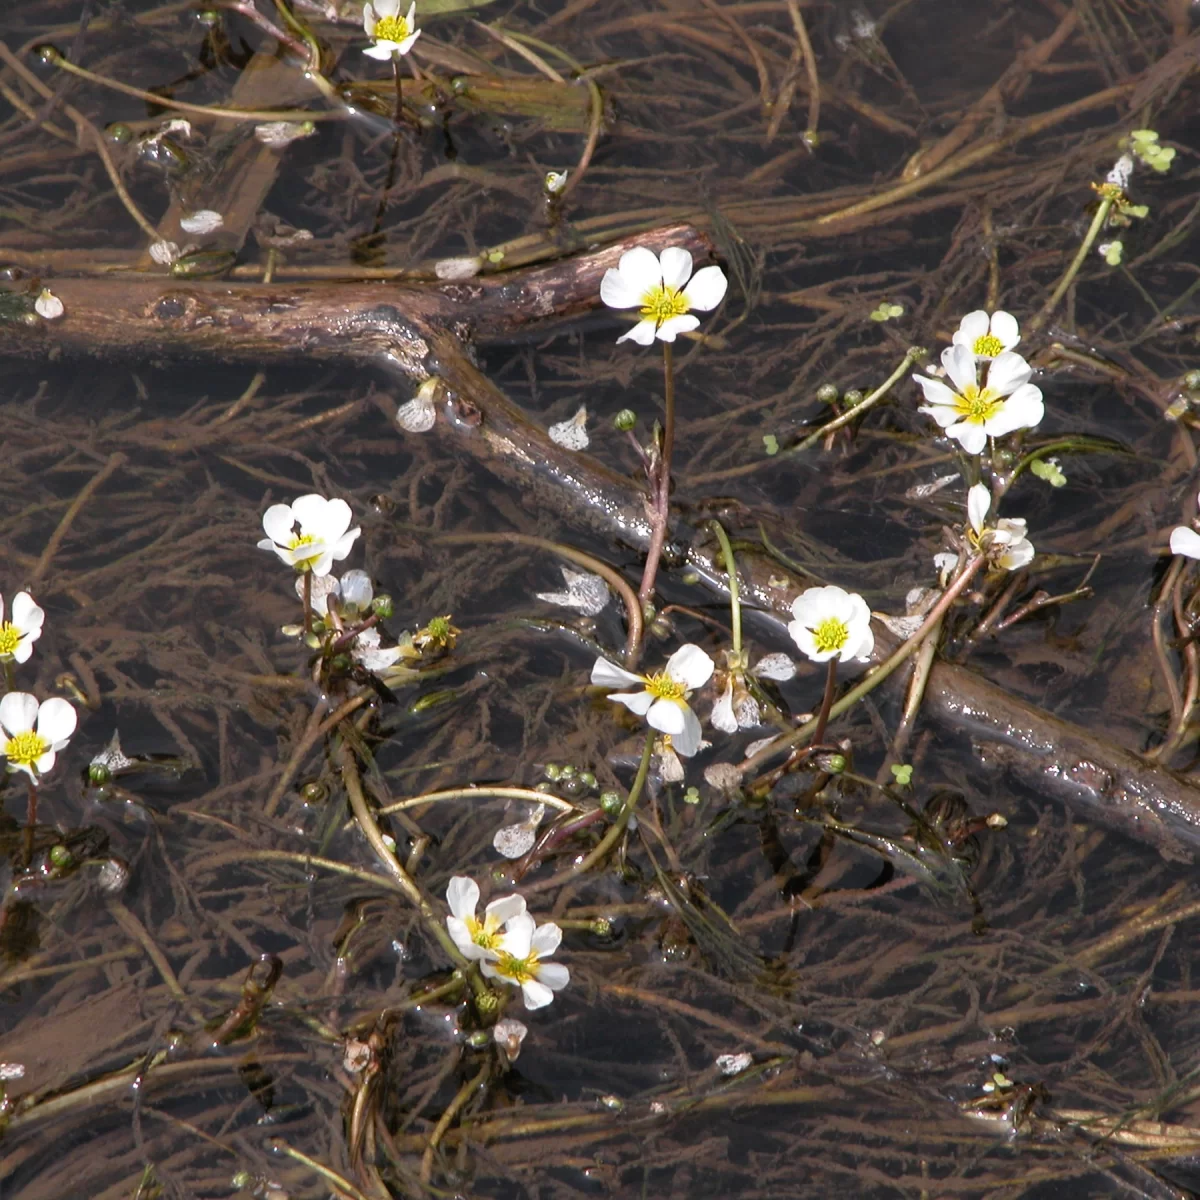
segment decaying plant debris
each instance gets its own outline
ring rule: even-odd
[[[887,1195],[1190,1194],[1199,1134],[1192,976],[1195,675],[1186,569],[1164,569],[1167,530],[1189,514],[1197,464],[1185,376],[1196,366],[1194,77],[1200,45],[1187,3],[1029,0],[987,11],[926,0],[873,9],[794,2],[428,10],[398,135],[391,86],[363,56],[359,5],[295,4],[295,27],[271,5],[215,4],[212,22],[177,4],[125,11],[64,1],[5,16],[0,56],[4,399],[0,590],[29,586],[52,614],[30,684],[75,697],[86,717],[68,766],[44,792],[36,846],[11,822],[1,942],[6,1005],[0,1059],[26,1069],[9,1083],[0,1177],[19,1196],[538,1194]],[[954,856],[931,852],[869,779],[885,761],[900,697],[873,696],[836,723],[862,784],[798,772],[763,794],[703,782],[655,788],[619,861],[542,891],[592,834],[583,828],[521,879],[533,909],[562,923],[573,985],[528,1023],[521,1059],[505,1072],[404,891],[349,816],[436,794],[378,817],[427,895],[440,898],[450,875],[512,869],[491,848],[498,827],[523,820],[548,763],[590,768],[600,788],[626,786],[640,747],[581,691],[592,651],[625,643],[622,604],[580,619],[533,598],[559,584],[557,544],[636,579],[646,535],[633,457],[610,421],[625,406],[652,422],[661,377],[594,315],[597,278],[631,240],[719,255],[736,284],[702,343],[680,344],[674,542],[662,591],[678,636],[717,649],[728,613],[711,517],[732,531],[756,648],[780,649],[778,612],[810,576],[860,588],[878,611],[899,612],[955,515],[952,493],[927,486],[957,468],[901,383],[880,408],[800,450],[830,416],[817,386],[872,389],[917,345],[937,346],[969,308],[1002,306],[1032,321],[1079,246],[1093,193],[1130,129],[1150,127],[1178,149],[1171,175],[1137,180],[1150,214],[1129,232],[1122,268],[1093,256],[1029,344],[1051,411],[1037,439],[1063,443],[1064,490],[1028,478],[1012,496],[1038,535],[1034,571],[967,604],[933,672],[910,750],[912,810],[1008,819]],[[464,632],[453,650],[361,719],[370,749],[320,735],[329,710],[282,626],[296,619],[291,582],[253,548],[264,505],[311,489],[353,501],[371,576],[394,597],[397,631],[449,611]],[[198,104],[320,115],[313,132],[277,148],[226,117],[161,110],[68,69]],[[403,434],[393,415],[425,373],[442,381],[434,433]],[[117,729],[142,769],[95,787],[80,772]],[[587,404],[588,455],[557,448],[543,431]],[[200,209],[222,212],[223,227],[189,252],[183,220]],[[305,29],[319,40],[334,95],[304,76]],[[804,673],[779,696],[797,714],[814,705],[819,682]],[[42,286],[64,302],[57,321],[30,315]],[[147,253],[154,238],[180,248],[174,276]],[[708,761],[738,763],[744,746],[716,739]],[[567,168],[570,190],[548,200],[544,172]],[[113,860],[128,866],[123,891],[101,886]]]

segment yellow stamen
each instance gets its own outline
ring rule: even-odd
[[[397,43],[403,42],[412,32],[405,17],[399,16],[382,17],[377,23],[373,36],[375,41],[387,41]]]
[[[987,388],[981,389],[976,385],[969,385],[960,393],[956,394],[954,406],[963,421],[976,424],[984,424],[994,416],[1003,406],[1004,398]]]
[[[814,641],[819,652],[826,653],[831,651],[840,652],[847,643],[850,631],[847,623],[836,617],[830,616],[821,621],[812,631]]]
[[[30,767],[48,751],[50,745],[41,735],[33,731],[24,731],[16,734],[10,738],[4,751],[9,763],[10,769],[26,767]]]
[[[989,333],[976,339],[973,346],[974,355],[994,358],[1004,351],[1003,343],[993,334]]]
[[[11,622],[0,622],[0,657],[8,657],[14,654],[20,641],[21,633]]]
[[[656,329],[661,327],[668,319],[686,314],[689,310],[688,302],[681,291],[660,284],[643,295],[640,316],[644,319],[654,321]]]
[[[536,952],[531,951],[527,957],[520,959],[506,952],[501,952],[495,966],[497,973],[520,984],[534,980],[539,964],[539,960]]]
[[[645,684],[647,692],[656,698],[682,702],[686,696],[685,686],[664,673],[660,673],[646,678]]]

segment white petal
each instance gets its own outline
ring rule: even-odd
[[[662,699],[655,700],[651,698],[652,702],[645,715],[648,724],[656,730],[674,736],[683,733],[685,726],[685,711],[691,711],[677,701]]]
[[[963,317],[957,330],[951,339],[954,344],[960,344],[972,348],[977,340],[989,332],[989,320],[987,312],[983,310],[975,310]]]
[[[39,634],[44,623],[45,613],[34,601],[28,592],[20,592],[13,598],[11,614],[11,621],[14,626],[23,633],[30,634],[36,630]],[[0,620],[3,620],[3,608],[0,604]]]
[[[695,644],[685,644],[672,654],[666,663],[665,672],[670,679],[682,684],[690,691],[705,685],[711,677],[714,669],[714,663],[707,653]]]
[[[978,483],[969,488],[967,509],[970,526],[978,533],[983,529],[986,517],[991,505],[991,493],[987,486],[982,483]]]
[[[1028,383],[1019,386],[1009,397],[1001,409],[983,426],[989,436],[1000,437],[1017,429],[1037,427],[1044,415],[1044,405],[1040,388]]]
[[[436,422],[436,410],[434,404],[426,397],[417,396],[399,407],[396,414],[396,422],[404,431],[412,433],[423,433],[432,429]]]
[[[319,539],[331,544],[335,543],[349,530],[353,517],[352,510],[345,500],[338,498],[328,499],[316,494],[299,497],[293,504],[293,510],[300,522],[303,529]]]
[[[34,306],[35,312],[46,320],[53,320],[62,316],[64,312],[64,306],[62,301],[47,289],[43,288],[36,300]]]
[[[535,1010],[550,1004],[554,997],[554,993],[549,987],[535,979],[524,981],[521,986],[523,998],[526,1009]]]
[[[713,705],[710,716],[710,724],[719,731],[729,734],[737,733],[738,723],[733,711],[732,696],[733,692],[732,677],[727,683],[724,691]]]
[[[292,536],[295,519],[291,506],[286,504],[276,504],[269,507],[263,515],[263,527],[269,538],[276,544],[285,545],[289,542]]]
[[[50,748],[35,761],[33,765],[38,775],[47,774],[54,766],[56,759],[56,752],[54,748]]]
[[[340,581],[340,591],[343,604],[355,607],[361,611],[367,609],[373,598],[373,588],[369,575],[363,570],[354,569],[345,573]]]
[[[651,251],[644,247],[636,247],[622,254],[618,269],[621,275],[637,292],[639,299],[648,292],[662,285],[662,273],[659,258]]]
[[[37,699],[32,693],[10,692],[0,698],[0,727],[10,735],[32,731],[38,716],[39,707]]]
[[[29,660],[32,656],[33,650],[33,643],[37,637],[29,637],[21,640],[18,644],[13,652],[13,658],[17,664],[23,664]]]
[[[504,925],[520,915],[526,912],[526,902],[524,898],[516,893],[490,901],[485,910],[485,919],[490,918],[497,927]]]
[[[204,235],[215,232],[223,227],[224,223],[222,214],[214,210],[208,209],[203,209],[192,213],[180,219],[179,225],[184,231],[196,235]]]
[[[1022,385],[1028,382],[1032,375],[1032,369],[1022,356],[1012,351],[1006,351],[994,359],[989,366],[987,378],[987,388],[1004,396],[1009,395]]]
[[[1180,526],[1173,530],[1170,539],[1170,548],[1172,553],[1200,560],[1200,534],[1188,527]]]
[[[657,328],[654,319],[644,319],[635,324],[629,331],[617,339],[617,345],[627,341],[632,341],[639,345],[648,346],[654,342]]]
[[[330,597],[339,593],[340,588],[339,581],[334,577],[330,575],[320,578],[312,578],[310,588],[310,600],[313,610],[323,616],[328,615],[328,603]],[[295,589],[299,598],[303,600],[305,588],[305,578],[307,573],[301,573],[295,579]]]
[[[39,709],[37,723],[37,732],[48,742],[55,745],[65,742],[74,733],[77,726],[78,718],[76,710],[67,700],[56,697],[42,702]]]
[[[416,5],[415,0],[411,1],[406,18],[406,23],[410,29],[415,29],[415,13]],[[398,13],[401,0],[396,0],[396,8]]]
[[[801,621],[793,621],[788,624],[788,631],[798,647],[811,661],[819,663],[826,662],[835,655],[836,651],[819,651],[810,628]]]
[[[462,921],[474,916],[480,896],[479,886],[470,877],[456,876],[449,881],[446,895],[447,903],[453,915]]]
[[[545,963],[538,966],[537,977],[539,982],[555,991],[563,989],[569,984],[570,976],[568,968],[558,963]]]
[[[1034,547],[1026,538],[1012,544],[997,560],[999,565],[1008,571],[1015,571],[1027,565],[1035,556]]]
[[[562,930],[558,925],[552,922],[548,922],[536,928],[530,947],[541,958],[547,958],[554,954],[561,943],[562,937]]]
[[[851,638],[842,652],[842,661],[867,661],[871,657],[875,641],[868,617],[867,623],[862,629],[860,637],[855,637],[856,630],[852,630]]]
[[[337,561],[344,560],[351,552],[354,541],[361,535],[361,527],[356,527],[347,532],[328,548],[332,560]]]
[[[608,700],[624,705],[628,710],[639,716],[645,716],[655,703],[655,698],[646,690],[633,693],[614,693],[607,696]]]
[[[659,340],[666,342],[673,342],[679,334],[690,332],[698,327],[700,323],[698,318],[689,313],[668,318],[657,328],[656,335]]]
[[[913,374],[912,378],[921,388],[927,403],[939,406],[952,406],[955,402],[955,393],[941,381],[921,374]]]
[[[548,432],[551,441],[569,450],[580,451],[587,449],[589,445],[589,436],[586,428],[587,408],[582,405],[573,417],[549,427]]]
[[[709,311],[717,307],[723,300],[727,290],[727,279],[720,267],[715,265],[710,265],[698,271],[684,290],[684,296],[688,303],[690,309],[701,311]]]
[[[517,915],[508,921],[505,932],[500,943],[502,950],[518,959],[527,958],[530,954],[535,927],[534,918],[526,912]]]
[[[616,688],[630,686],[642,686],[645,681],[642,677],[624,669],[604,658],[597,658],[591,673],[591,683],[596,686]]]
[[[448,932],[458,948],[467,958],[476,959],[480,957],[479,951],[483,949],[474,943],[469,929],[463,920],[454,916],[448,916],[446,920]]]
[[[963,345],[953,345],[942,352],[941,359],[942,365],[960,393],[977,383],[976,360],[972,350]]]
[[[682,709],[683,719],[683,727],[679,733],[672,735],[672,746],[678,754],[684,757],[692,757],[700,748],[702,737],[702,730],[699,720],[691,709],[685,705]]]
[[[417,30],[397,44],[396,49],[396,53],[400,55],[407,55],[421,34],[421,30]]]
[[[393,43],[387,42],[382,42],[363,49],[363,54],[377,60],[385,61],[391,59]]]
[[[999,310],[992,315],[990,323],[990,332],[999,340],[1007,351],[1020,342],[1019,325],[1015,317],[1005,311]]]
[[[641,306],[644,291],[638,290],[617,268],[609,268],[602,279],[600,292],[603,303],[610,307],[618,309],[636,308]]]
[[[662,282],[665,287],[675,290],[682,289],[692,276],[693,262],[691,254],[685,249],[678,247],[668,247],[662,251],[659,257]]]
[[[987,434],[981,425],[975,424],[969,424],[965,422],[945,428],[947,434],[960,442],[966,452],[972,454],[980,454],[984,450],[987,440]]]
[[[796,674],[796,666],[794,661],[787,655],[783,653],[773,653],[762,657],[753,669],[753,674],[760,678],[770,679],[776,681],[785,681],[793,679]]]

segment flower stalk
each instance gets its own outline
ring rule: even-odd
[[[728,536],[722,525],[714,519],[710,524],[716,535],[721,548],[729,583],[732,649],[734,656],[740,660],[742,645],[741,608],[735,556]]]
[[[1036,332],[1045,325],[1068,289],[1074,281],[1100,233],[1105,226],[1115,202],[1115,196],[1103,194],[1091,223],[1074,258],[1051,295],[1042,308],[1029,322],[1029,329]]]

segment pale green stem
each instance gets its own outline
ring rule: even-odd
[[[1076,277],[1093,245],[1106,223],[1114,202],[1112,198],[1106,197],[1101,200],[1093,219],[1073,260],[1049,299],[1043,307],[1031,320],[1028,327],[1031,332],[1039,331],[1047,321]]]
[[[735,556],[728,536],[722,525],[714,519],[710,524],[714,530],[720,544],[729,581],[732,645],[734,655],[740,660],[742,645],[741,609]]]
[[[787,455],[794,455],[803,452],[831,433],[849,424],[882,400],[890,390],[912,366],[926,355],[925,349],[920,347],[912,347],[899,365],[885,381],[856,405],[818,429],[796,446],[786,451]]]
[[[832,705],[829,712],[829,719],[834,719],[883,682],[910,657],[929,635],[939,628],[942,618],[985,562],[985,556],[977,555],[968,561],[962,572],[950,585],[930,612],[921,627],[875,670],[866,676],[843,697]],[[740,765],[739,770],[743,776],[753,772],[781,751],[803,740],[817,727],[818,718],[813,718],[781,738],[775,740]]]

